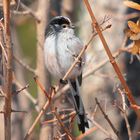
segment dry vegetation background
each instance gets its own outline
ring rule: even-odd
[[[63,139],[110,140],[140,140],[140,109],[139,105],[140,95],[140,23],[139,19],[140,15],[140,0],[135,0],[136,3],[120,0],[46,0],[0,0],[0,140],[59,140]],[[84,135],[80,133],[74,120],[75,114],[71,104],[68,99],[69,97],[65,94],[69,87],[67,85],[58,91],[58,82],[51,78],[44,65],[43,47],[44,41],[44,34],[46,26],[51,18],[58,15],[68,16],[76,26],[76,33],[81,39],[85,45],[83,52],[87,54],[83,76],[83,84],[81,90],[81,95],[84,102],[85,108],[89,121],[90,127]],[[56,90],[50,88],[52,84]],[[68,72],[63,79],[67,77]],[[80,58],[82,52],[78,57]],[[75,64],[78,59],[77,57]]]

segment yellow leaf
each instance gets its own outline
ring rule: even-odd
[[[133,55],[140,54],[140,40],[136,40],[138,41],[134,41],[134,45],[132,47],[130,51]]]
[[[128,21],[128,25],[131,31],[133,31],[135,33],[139,33],[140,31],[140,29],[138,25],[132,21]]]
[[[137,10],[140,10],[140,4],[130,1],[124,1],[124,4],[129,7]]]

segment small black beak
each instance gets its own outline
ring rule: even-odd
[[[75,26],[74,25],[70,25],[70,28],[75,29]]]

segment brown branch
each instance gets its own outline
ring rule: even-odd
[[[6,43],[6,48],[5,48],[7,55],[8,60],[6,63],[4,59],[3,62],[4,60],[4,81],[3,90],[5,94],[6,98],[5,96],[4,114],[4,118],[5,140],[11,140],[11,97],[12,81],[12,52],[11,45],[10,28],[10,0],[3,0],[3,4],[4,20],[4,28]]]
[[[43,92],[48,99],[49,100],[50,99],[49,95],[46,91],[45,89],[36,77],[34,77],[34,79],[36,83],[39,87],[41,90],[42,92],[43,90]]]
[[[74,111],[69,114],[63,114],[58,117],[62,120],[63,120],[68,117],[73,117],[71,116],[75,115],[75,111]],[[57,119],[53,118],[55,119],[48,120],[41,123],[44,125],[49,123],[53,123],[57,122]],[[52,112],[51,111],[51,113],[52,113]]]
[[[23,87],[17,90],[16,89],[16,94],[18,94],[29,87],[29,84],[28,84]]]
[[[104,117],[107,121],[116,135],[120,140],[119,132],[114,126],[109,118],[103,110],[97,98],[95,98],[96,103],[98,106]]]
[[[5,95],[2,89],[0,87],[0,94],[1,92],[0,96],[2,97],[5,97]]]
[[[55,94],[55,90],[53,88],[52,90],[50,100],[47,101],[42,108],[35,120],[28,131],[24,139],[24,140],[28,140],[29,138],[29,137],[33,131],[37,123],[38,123],[42,116],[46,111],[50,105],[53,98]]]
[[[122,102],[122,107],[121,111],[123,115],[125,121],[128,134],[129,140],[132,140],[132,135],[129,123],[126,112],[126,106],[124,94],[121,90],[121,89],[118,88],[118,91],[121,96]]]
[[[89,13],[91,17],[92,21],[93,24],[92,24],[96,30],[99,36],[105,50],[110,60],[110,62],[112,65],[122,85],[125,90],[125,92],[129,101],[131,105],[136,105],[136,103],[134,99],[133,95],[128,86],[125,80],[124,79],[122,74],[111,52],[110,49],[109,49],[105,39],[101,31],[96,19],[89,3],[88,0],[84,0],[86,6]],[[132,106],[131,107],[133,108],[137,115],[140,120],[140,111]]]
[[[69,140],[74,140],[73,136],[71,134],[67,128],[66,128],[62,122],[60,116],[55,112],[58,110],[54,109],[56,110],[52,112],[58,121],[61,127],[65,132],[66,133]]]
[[[39,106],[38,108],[37,100],[26,90],[28,89],[23,89],[25,90],[21,92],[24,92],[27,97],[34,105],[37,112],[39,111]],[[20,89],[24,87],[14,78],[14,82],[19,89],[20,87]]]
[[[106,135],[110,138],[112,138],[111,134],[108,134],[110,133],[106,130],[98,123],[93,119],[92,122],[95,126],[99,129]]]
[[[85,137],[97,130],[98,129],[95,125],[95,127],[93,127],[89,129],[83,134],[82,134],[77,137],[76,136],[76,140],[81,140]]]

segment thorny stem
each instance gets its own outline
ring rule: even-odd
[[[90,15],[93,23],[93,26],[96,30],[99,36],[105,50],[110,60],[110,62],[112,65],[122,85],[125,90],[125,92],[130,103],[132,107],[136,113],[139,119],[140,119],[140,111],[132,106],[137,104],[136,103],[134,99],[133,95],[128,86],[125,80],[124,79],[122,74],[113,56],[112,55],[112,54],[103,35],[98,24],[93,12],[89,3],[88,0],[84,0],[85,4]]]
[[[4,27],[6,42],[6,48],[5,48],[7,55],[7,57],[8,59],[6,63],[4,59],[3,58],[4,64],[3,62],[4,66],[4,82],[3,89],[6,97],[5,97],[4,114],[4,118],[5,134],[5,140],[11,140],[11,96],[12,80],[12,51],[11,46],[10,29],[10,0],[3,0],[3,4],[4,20]]]

